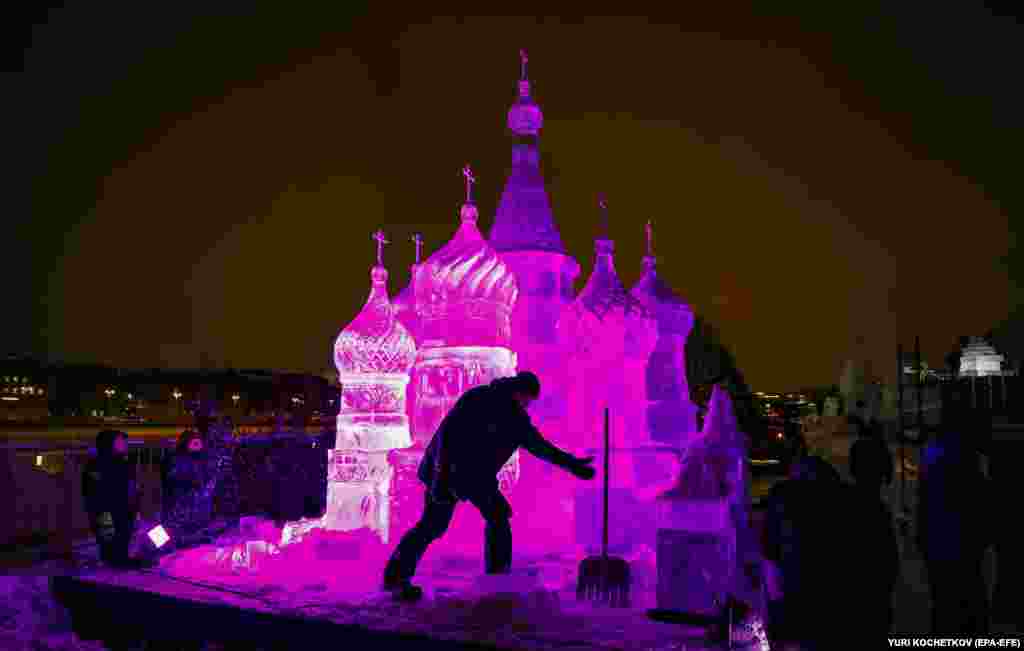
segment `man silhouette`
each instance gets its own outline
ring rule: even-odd
[[[485,571],[489,574],[509,573],[512,553],[511,507],[498,488],[497,474],[518,448],[523,447],[534,456],[564,468],[581,479],[593,479],[595,472],[591,465],[594,457],[578,458],[559,449],[546,440],[531,422],[526,409],[540,395],[540,381],[534,373],[522,372],[514,377],[496,379],[489,384],[475,387],[463,394],[443,420],[428,446],[418,470],[418,477],[427,486],[424,511],[418,523],[404,535],[388,562],[384,572],[384,587],[397,599],[414,601],[422,597],[422,589],[410,583],[417,565],[430,543],[442,536],[448,527],[458,501],[468,500],[480,511],[486,522],[485,537]]]

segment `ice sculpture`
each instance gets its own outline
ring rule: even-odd
[[[580,295],[562,314],[558,324],[560,341],[569,354],[578,389],[572,399],[573,429],[584,434],[583,445],[590,450],[601,446],[602,416],[605,405],[611,409],[612,429],[623,434],[622,444],[646,443],[647,438],[642,423],[631,423],[626,419],[629,413],[627,385],[630,379],[622,372],[628,352],[632,360],[642,355],[653,339],[655,325],[646,307],[625,290],[616,272],[613,258],[614,244],[607,235],[607,202],[602,198],[600,202],[603,222],[600,235],[595,241],[595,263],[593,271]]]
[[[516,351],[519,366],[534,372],[545,381],[540,401],[531,406],[531,416],[543,432],[565,429],[568,415],[568,386],[573,381],[557,339],[556,324],[563,309],[573,300],[575,280],[579,274],[579,264],[565,251],[552,211],[540,165],[539,132],[543,124],[543,113],[531,96],[526,70],[526,53],[521,51],[522,72],[518,98],[508,112],[508,128],[514,139],[511,170],[504,187],[490,233],[489,242],[516,277],[519,295],[512,313],[512,349]]]
[[[337,421],[337,449],[385,450],[406,447],[412,444],[405,407],[405,394],[409,371],[415,361],[416,347],[413,338],[397,318],[388,297],[386,286],[388,274],[382,263],[382,246],[385,242],[383,233],[379,231],[375,234],[378,244],[378,261],[371,271],[372,287],[366,303],[353,322],[342,331],[335,342],[335,362],[341,387],[341,404]]]
[[[582,435],[578,445],[585,454],[601,454],[605,407],[609,408],[614,465],[610,480],[610,529],[617,533],[609,543],[621,553],[653,537],[653,515],[646,519],[635,490],[638,485],[637,463],[649,450],[636,454],[648,443],[642,409],[635,404],[644,396],[635,393],[633,386],[642,379],[644,361],[652,348],[656,331],[647,309],[626,291],[616,273],[613,257],[614,245],[608,236],[607,203],[602,197],[600,204],[602,219],[600,234],[595,240],[596,258],[593,271],[579,297],[564,312],[559,322],[560,339],[571,354],[570,363],[576,378],[572,400],[572,430]],[[594,550],[600,539],[601,491],[590,487],[577,487],[575,502],[576,536],[579,543]]]
[[[756,555],[756,547],[750,533],[750,485],[746,468],[744,436],[738,429],[731,399],[721,387],[715,386],[704,429],[687,447],[676,486],[657,498],[657,537],[658,607],[694,611],[714,608],[714,601],[726,594],[741,594],[749,603],[753,596],[742,593],[745,587],[739,567],[745,556]]]
[[[657,342],[646,362],[643,403],[646,407],[646,425],[653,441],[680,447],[695,434],[697,408],[691,401],[686,375],[685,345],[694,323],[694,316],[689,304],[661,280],[657,272],[657,262],[653,250],[653,229],[649,220],[645,228],[647,237],[647,254],[643,259],[643,274],[630,293],[650,311],[657,323]]]
[[[468,166],[463,170],[466,181],[466,200],[460,211],[461,224],[454,237],[418,268],[414,282],[415,304],[420,320],[420,338],[422,342],[413,370],[417,385],[413,420],[417,441],[425,443],[433,435],[443,418],[462,394],[470,388],[516,372],[516,356],[510,349],[510,316],[518,294],[516,279],[494,250],[483,238],[477,227],[478,210],[472,200],[472,187],[475,180]],[[515,454],[498,476],[506,489],[515,483],[518,473],[518,454]]]
[[[388,275],[383,263],[384,232],[378,230],[374,235],[377,245],[377,264],[371,269],[372,287],[364,308],[336,339],[334,352],[341,390],[341,403],[337,420],[337,436],[335,449],[328,452],[327,505],[324,517],[289,523],[285,528],[282,544],[298,542],[309,531],[319,528],[335,531],[350,531],[366,527],[377,533],[385,543],[389,538],[389,501],[392,470],[385,455],[389,450],[409,447],[411,443],[405,402],[409,371],[415,361],[416,347],[411,335],[397,319],[387,294],[386,284]]]

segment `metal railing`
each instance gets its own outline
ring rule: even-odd
[[[81,474],[90,457],[90,449],[84,446],[67,446],[60,448],[27,444],[16,444],[2,448],[5,480],[10,481],[10,512],[0,519],[0,545],[28,544],[45,539],[61,549],[68,548],[72,541],[87,538],[91,533],[82,495]],[[129,459],[136,467],[141,513],[143,517],[151,517],[160,512],[162,493],[160,469],[163,460],[173,449],[163,443],[130,446]]]

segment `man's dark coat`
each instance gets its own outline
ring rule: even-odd
[[[576,457],[559,449],[546,440],[532,423],[526,410],[514,399],[511,379],[499,378],[486,385],[475,387],[463,394],[443,420],[428,446],[418,470],[418,477],[428,488],[440,495],[452,493],[461,500],[497,490],[497,474],[518,448],[523,447],[536,457],[570,470],[580,462]]]

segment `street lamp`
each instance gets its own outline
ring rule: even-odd
[[[108,388],[104,390],[107,400],[107,406],[105,411],[107,415],[110,415],[112,410],[111,405],[111,400],[115,392],[112,388]]]
[[[173,398],[176,402],[178,406],[177,411],[179,416],[181,412],[181,405],[180,400],[183,394],[179,390],[175,388],[171,394]]]
[[[233,402],[235,407],[237,407],[238,403],[241,398],[241,396],[240,395],[236,393],[231,396],[231,398]]]

